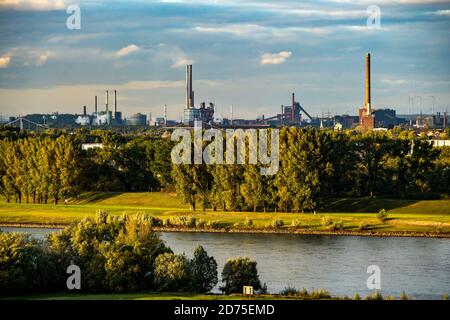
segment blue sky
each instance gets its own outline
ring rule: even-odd
[[[103,108],[105,89],[118,90],[119,109],[127,115],[138,112],[160,116],[166,103],[170,119],[180,119],[184,102],[184,65],[192,62],[196,105],[202,101],[216,103],[220,113],[227,117],[233,104],[235,117],[252,118],[263,114],[267,117],[279,112],[281,104],[289,104],[291,92],[296,92],[299,101],[310,114],[317,115],[323,112],[355,114],[364,101],[364,56],[367,51],[372,53],[372,102],[375,108],[393,107],[400,113],[409,112],[408,96],[415,96],[413,112],[430,112],[434,102],[434,111],[450,110],[450,1],[399,0],[361,1],[335,0],[304,1],[282,0],[277,1],[231,0],[102,1],[0,0],[0,111],[4,116],[39,112],[81,112],[83,104],[92,112],[95,94]],[[81,30],[69,30],[66,26],[66,8],[71,4],[79,4],[81,11]],[[367,7],[377,4],[381,10],[381,29],[367,29]]]

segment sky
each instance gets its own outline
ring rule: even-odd
[[[4,116],[34,113],[81,113],[84,104],[91,113],[94,107],[94,96],[99,95],[99,108],[105,108],[105,90],[118,90],[118,108],[127,116],[137,112],[161,117],[166,103],[169,119],[179,120],[182,116],[185,98],[185,64],[192,63],[196,106],[202,101],[215,103],[219,114],[229,118],[231,104],[235,118],[269,117],[279,113],[282,104],[290,104],[292,91],[296,93],[297,100],[313,117],[324,113],[356,115],[358,108],[364,104],[365,54],[370,51],[372,59],[372,104],[374,108],[395,108],[398,114],[450,110],[450,0],[381,0],[377,1],[323,0],[305,1],[283,0],[215,0],[141,0],[137,1],[89,0],[76,2],[63,0],[0,0],[0,113]],[[72,15],[66,8],[74,4],[80,7],[80,29],[67,29],[67,20]],[[379,29],[377,23],[376,5],[380,9]]]

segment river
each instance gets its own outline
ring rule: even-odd
[[[381,294],[399,296],[403,290],[415,299],[440,299],[446,293],[450,293],[450,240],[429,238],[332,236],[314,235],[258,234],[204,233],[160,233],[161,237],[175,253],[185,253],[191,258],[194,247],[201,244],[210,255],[214,256],[218,263],[219,276],[225,262],[230,257],[247,256],[257,261],[261,281],[266,283],[270,293],[277,293],[288,285],[298,288],[325,288],[333,295],[347,295],[352,297],[356,291],[362,296],[371,292],[366,285],[368,265],[377,265],[381,271]],[[42,239],[46,233],[57,231],[53,229],[28,228],[1,228],[5,232],[24,231]]]

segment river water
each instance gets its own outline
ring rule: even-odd
[[[367,288],[366,282],[368,277],[367,268],[371,265],[377,265],[381,271],[381,294],[399,296],[403,291],[417,299],[439,299],[446,293],[450,293],[450,239],[416,238],[335,236],[307,235],[203,233],[173,233],[160,233],[161,237],[175,253],[186,253],[190,258],[195,247],[201,244],[217,261],[220,274],[226,259],[241,256],[247,256],[256,261],[261,281],[266,283],[270,293],[276,293],[287,286],[310,289],[326,288],[332,295],[351,296],[356,292],[363,296],[373,291]],[[34,237],[43,238],[46,233],[57,231],[53,229],[27,228],[1,228],[7,232],[18,231],[31,233]]]

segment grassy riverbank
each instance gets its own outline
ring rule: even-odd
[[[182,216],[195,217],[196,221],[210,222],[214,221],[215,225],[211,227],[198,227],[198,231],[270,232],[309,233],[375,235],[429,235],[450,236],[450,200],[429,200],[423,201],[388,199],[337,199],[330,202],[324,213],[311,214],[291,213],[270,213],[206,211],[199,211],[193,212],[174,195],[165,193],[85,193],[78,198],[70,201],[68,205],[61,204],[57,205],[21,204],[0,202],[0,225],[43,225],[47,226],[56,225],[66,225],[71,222],[79,220],[86,216],[94,216],[97,210],[101,209],[111,214],[136,213],[143,213],[150,214],[162,220],[168,220],[175,221]],[[331,230],[323,225],[324,215],[334,222],[342,222],[342,227],[338,230]],[[388,219],[382,223],[375,215],[383,207],[388,213]],[[285,225],[277,228],[270,226],[274,219],[282,220]],[[172,226],[177,231],[189,231],[186,226]],[[297,226],[291,226],[293,220],[297,220]],[[253,222],[250,226],[246,223],[249,218]]]

